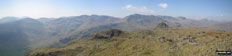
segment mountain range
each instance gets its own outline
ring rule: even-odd
[[[52,18],[43,18],[37,19],[27,18],[19,19],[15,17],[7,17],[0,19],[0,56],[15,56],[15,55],[19,56],[23,56],[26,51],[36,48],[47,47],[63,47],[74,40],[78,40],[83,38],[87,38],[93,34],[101,31],[107,29],[118,29],[124,31],[132,32],[138,30],[143,30],[156,28],[154,27],[161,22],[163,22],[170,26],[168,27],[179,28],[203,28],[221,30],[227,31],[231,31],[232,29],[231,24],[232,26],[232,21],[224,22],[213,21],[197,20],[190,19],[183,17],[162,16],[148,15],[137,14],[133,14],[123,18],[119,18],[110,16],[102,15],[90,15],[72,16],[68,17]]]

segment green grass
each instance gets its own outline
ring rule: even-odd
[[[57,51],[65,51],[65,53],[60,56],[71,55],[84,56],[88,55],[93,56],[194,56],[205,55],[203,56],[211,55],[215,55],[215,53],[214,53],[217,48],[221,50],[226,50],[230,48],[227,48],[232,46],[232,39],[231,41],[230,39],[228,43],[223,43],[217,46],[213,46],[218,42],[221,42],[232,38],[232,36],[229,36],[225,37],[225,34],[232,34],[231,32],[226,32],[215,30],[204,30],[192,28],[186,28],[188,29],[183,28],[171,29],[173,28],[169,28],[165,30],[161,29],[143,30],[133,32],[129,32],[125,33],[121,36],[115,36],[109,39],[96,39],[90,38],[78,40],[73,42],[69,44],[63,48],[57,48],[39,49],[35,49],[35,50],[30,52],[28,56],[33,56],[38,53],[42,53],[46,55],[50,55],[47,53],[51,53]],[[220,38],[216,38],[209,34],[217,34]],[[166,37],[162,43],[159,39],[162,37]],[[193,37],[197,37],[193,40],[196,40],[196,42],[191,42],[188,40],[192,40]],[[198,33],[203,31],[205,32],[209,32],[211,33],[198,34]],[[183,40],[184,37],[185,39],[187,35],[188,36],[191,35],[188,39]],[[69,51],[72,50],[79,50],[78,52],[76,51]],[[82,49],[78,48],[76,47],[82,47]],[[214,48],[211,51],[210,48]],[[222,46],[227,46],[225,47]]]

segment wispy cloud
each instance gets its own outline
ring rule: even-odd
[[[161,3],[157,6],[160,6],[162,8],[167,8],[168,6],[168,4],[166,3]]]
[[[144,6],[140,7],[135,6],[131,5],[127,5],[122,7],[123,10],[127,10],[132,12],[144,14],[154,14],[155,12],[155,11]]]

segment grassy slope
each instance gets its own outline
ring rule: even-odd
[[[167,29],[161,29],[143,30],[132,32],[127,32],[124,34],[120,36],[115,37],[108,39],[95,39],[91,38],[78,40],[74,42],[71,43],[63,48],[44,48],[36,49],[28,53],[26,56],[34,56],[38,55],[51,56],[79,56],[126,56],[195,56],[204,55],[202,56],[212,55],[214,56],[216,50],[227,50],[232,49],[232,32],[228,32],[216,30],[210,30],[191,28],[169,28]]]

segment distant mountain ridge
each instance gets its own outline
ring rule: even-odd
[[[158,23],[163,22],[167,24],[171,27],[173,27],[177,28],[175,27],[179,28],[177,27],[192,28],[190,27],[199,28],[216,29],[224,30],[226,29],[222,29],[228,27],[230,27],[231,26],[226,26],[222,28],[221,28],[216,28],[221,26],[215,24],[218,24],[218,22],[203,21],[188,19],[184,17],[179,17],[163,16],[146,15],[136,14],[131,14],[133,15],[125,16],[127,17],[120,19],[122,20],[117,23],[107,24],[95,27],[89,28],[90,29],[85,29],[81,31],[79,31],[72,33],[69,37],[62,39],[58,43],[66,44],[72,41],[69,40],[74,40],[81,39],[78,37],[82,37],[84,38],[88,37],[91,33],[93,33],[101,31],[105,29],[111,28],[115,29],[119,29],[125,31],[133,31],[138,30],[151,29],[155,27]],[[60,45],[63,46],[65,45]],[[228,25],[230,25],[229,23]],[[56,43],[55,45],[57,45]]]
[[[4,23],[16,21],[21,19],[18,18],[16,17],[2,17],[4,18],[0,18],[0,23]]]

